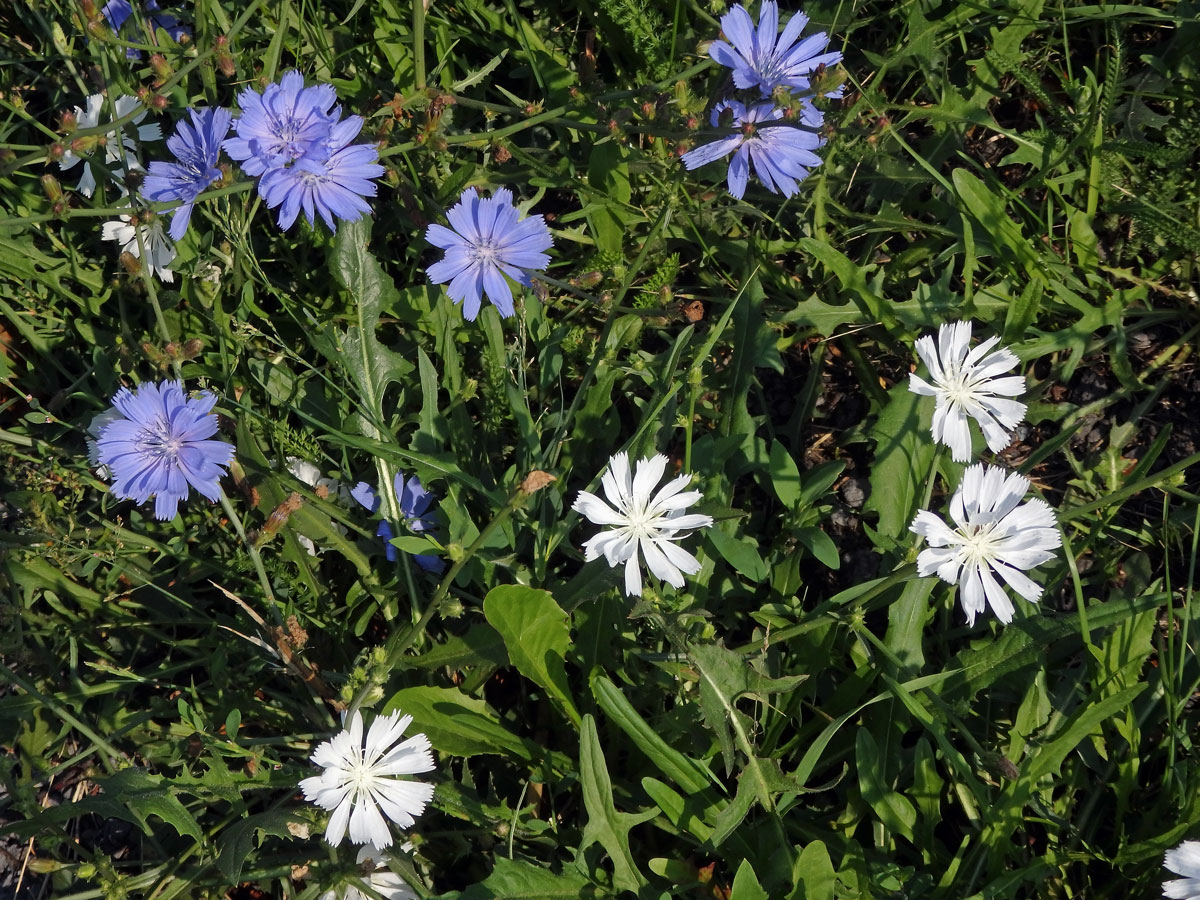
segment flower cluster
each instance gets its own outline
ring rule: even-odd
[[[950,502],[951,527],[935,513],[921,509],[909,528],[929,544],[917,557],[918,575],[936,575],[947,583],[958,584],[959,596],[969,624],[988,606],[1003,624],[1013,620],[1014,607],[997,577],[1028,601],[1036,603],[1043,589],[1022,572],[1049,561],[1062,542],[1053,510],[1040,498],[1021,504],[1031,485],[1025,477],[997,466],[973,465],[967,468]],[[1010,444],[1011,432],[1023,419],[1027,406],[1011,398],[1025,392],[1024,376],[1001,376],[1020,363],[1009,348],[992,349],[1000,339],[994,336],[971,349],[972,322],[943,324],[936,339],[926,335],[916,342],[916,351],[929,370],[930,380],[911,374],[910,391],[935,398],[931,432],[935,442],[948,445],[954,462],[967,462],[971,457],[970,417],[980,425],[990,451],[999,452]]]
[[[292,70],[260,92],[247,88],[238,97],[241,113],[234,125],[235,136],[224,141],[224,149],[248,174],[259,177],[258,191],[268,209],[278,209],[278,225],[285,230],[291,227],[302,209],[311,226],[318,215],[331,231],[336,231],[336,219],[351,221],[371,212],[364,198],[375,196],[376,187],[372,180],[384,174],[374,145],[352,143],[364,126],[361,116],[343,118],[331,85],[306,86],[300,73]]]
[[[711,111],[710,124],[723,135],[684,154],[681,159],[687,169],[694,169],[733,154],[726,177],[731,196],[742,199],[752,169],[768,191],[790,197],[799,190],[799,182],[822,161],[814,151],[824,143],[820,133],[824,115],[813,103],[817,74],[841,61],[841,53],[827,51],[829,36],[823,32],[799,39],[809,19],[801,13],[793,15],[780,35],[777,0],[763,0],[757,28],[743,5],[736,5],[720,19],[723,34],[729,39],[713,41],[708,52],[716,62],[731,69],[734,87],[758,94],[754,100],[725,99]],[[839,89],[822,91],[831,96],[839,96]]]

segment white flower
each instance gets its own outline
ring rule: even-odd
[[[1011,622],[1014,611],[1012,602],[995,577],[996,573],[1026,600],[1036,603],[1043,589],[1019,570],[1030,569],[1051,559],[1062,542],[1053,510],[1041,498],[1019,505],[1028,490],[1030,481],[1016,473],[1007,473],[1001,468],[975,464],[967,469],[950,503],[950,516],[957,528],[951,529],[938,515],[926,510],[919,511],[909,529],[925,538],[930,547],[922,551],[917,559],[919,576],[925,577],[934,573],[948,583],[958,583],[961,601],[970,625],[988,604],[1001,622]]]
[[[358,887],[352,880],[344,882],[336,888],[320,895],[319,900],[368,900],[377,894],[385,900],[418,900],[418,895],[402,878],[387,867],[391,857],[371,844],[367,844],[359,850],[356,860],[361,869],[367,861],[371,864],[363,879],[374,894],[369,895]]]
[[[1184,876],[1184,878],[1163,882],[1163,896],[1175,900],[1197,900],[1200,896],[1200,841],[1185,841],[1177,847],[1166,852],[1163,865],[1174,873]]]
[[[340,844],[348,829],[352,843],[386,848],[393,843],[384,815],[402,828],[410,828],[435,793],[432,785],[395,777],[430,771],[435,767],[428,739],[422,732],[396,744],[413,719],[396,711],[390,715],[376,717],[367,733],[364,747],[362,718],[357,709],[350,718],[349,727],[317,747],[311,758],[314,764],[324,769],[321,775],[303,779],[298,785],[308,800],[333,813],[326,830],[326,840],[333,846]]]
[[[176,255],[176,250],[173,244],[164,233],[161,217],[155,217],[150,225],[140,224],[142,242],[145,246],[150,273],[158,276],[164,283],[172,283],[175,277],[169,266]],[[121,215],[118,220],[106,221],[102,226],[102,239],[116,241],[119,245],[119,252],[128,252],[136,258],[141,258],[141,249],[135,233],[135,228],[128,215]]]
[[[678,588],[684,585],[683,574],[694,574],[700,570],[700,563],[694,556],[673,543],[688,535],[680,532],[713,525],[713,518],[702,514],[685,514],[686,507],[701,498],[699,491],[681,492],[691,479],[691,474],[681,475],[669,482],[652,497],[651,493],[663,476],[668,460],[661,454],[637,462],[635,474],[631,476],[627,453],[621,452],[613,456],[602,478],[603,489],[609,503],[584,490],[579,494],[572,508],[594,523],[613,527],[594,536],[584,544],[586,561],[591,561],[603,555],[611,567],[625,563],[625,590],[628,595],[641,595],[642,586],[638,549],[654,576]]]
[[[320,470],[315,464],[303,459],[289,456],[286,460],[286,469],[298,480],[312,488],[318,497],[333,499],[347,505],[351,497],[349,489],[336,480],[323,476]],[[297,542],[312,556],[317,556],[319,552],[312,539],[302,534],[296,534]],[[344,535],[348,532],[343,525],[333,523],[339,533]]]
[[[85,109],[74,107],[78,129],[90,129],[98,126],[104,99],[101,94],[88,97]],[[117,128],[101,135],[107,139],[105,150],[105,162],[116,179],[123,177],[122,157],[116,136]],[[116,119],[123,118],[140,105],[135,97],[123,94],[114,104]],[[77,189],[87,197],[91,197],[95,189],[96,183],[89,163],[84,162],[83,174]],[[131,154],[136,150],[136,144],[128,134],[122,133],[121,141],[126,149],[126,160],[130,169],[139,171],[143,168]],[[162,139],[160,125],[151,124],[138,127],[136,133],[139,141],[149,141]],[[83,159],[67,146],[59,162],[60,170],[67,171]],[[131,120],[135,126],[147,116],[145,108]]]
[[[1020,395],[1027,388],[1024,376],[996,377],[1018,365],[1019,359],[1006,347],[987,354],[1000,338],[993,337],[969,350],[972,322],[943,324],[939,329],[936,347],[932,336],[924,336],[916,342],[917,353],[927,366],[933,383],[926,382],[914,373],[910,375],[910,392],[937,398],[931,428],[934,441],[951,447],[953,461],[967,462],[972,454],[967,416],[974,418],[982,429],[988,446],[994,453],[1003,450],[1011,441],[1010,431],[1024,419],[1026,404],[1007,398]]]

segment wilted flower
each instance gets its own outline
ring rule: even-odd
[[[371,844],[362,846],[357,855],[356,862],[362,870],[368,862],[372,868],[361,878],[374,893],[369,895],[358,887],[356,881],[346,881],[334,889],[321,894],[317,900],[370,900],[376,893],[385,900],[418,900],[418,895],[403,879],[388,868],[391,857]]]
[[[338,846],[348,831],[352,842],[386,848],[394,841],[384,816],[403,828],[410,828],[434,795],[433,785],[396,777],[431,771],[434,765],[428,738],[422,733],[397,743],[413,719],[396,711],[389,715],[375,717],[363,742],[363,724],[360,712],[356,709],[350,717],[348,727],[315,749],[311,761],[324,770],[321,775],[303,779],[299,784],[305,798],[332,813],[326,832],[326,839],[332,846]]]
[[[131,216],[121,215],[118,220],[102,223],[101,236],[103,240],[117,242],[120,253],[128,252],[135,258],[141,259],[142,246],[146,251],[146,256],[142,263],[148,265],[150,273],[166,283],[173,283],[175,273],[168,267],[177,254],[175,247],[164,233],[161,218],[155,216],[149,224],[141,223],[135,227]],[[139,230],[141,234],[141,245],[136,237]]]
[[[123,387],[113,399],[113,405],[122,416],[99,428],[97,463],[108,467],[113,479],[111,490],[115,496],[141,504],[155,497],[155,517],[165,521],[175,516],[179,502],[187,498],[192,487],[215,503],[221,496],[220,479],[234,455],[234,446],[222,441],[208,440],[218,429],[217,416],[211,412],[217,398],[207,391],[194,398],[187,398],[179,381],[168,381],[161,384],[141,384],[135,392]]]
[[[433,494],[424,488],[416,474],[406,480],[401,473],[396,473],[393,484],[394,494],[405,525],[409,531],[418,534],[425,531],[432,531],[436,526],[434,520],[425,515],[433,501]],[[349,493],[359,503],[373,513],[378,512],[382,501],[371,486],[364,482],[359,482]],[[376,534],[385,541],[385,554],[388,561],[393,563],[397,558],[397,548],[389,542],[395,535],[391,524],[384,518],[379,524]],[[412,558],[425,571],[439,573],[444,569],[444,562],[436,555],[418,554]]]
[[[683,492],[693,477],[689,474],[679,475],[651,496],[665,472],[668,459],[660,454],[637,462],[636,473],[631,474],[627,453],[619,452],[613,456],[601,480],[608,503],[586,491],[580,492],[572,508],[596,524],[610,527],[584,542],[585,558],[589,562],[603,555],[611,568],[625,563],[624,588],[627,595],[641,595],[642,587],[639,553],[654,576],[678,588],[684,585],[683,574],[695,574],[701,568],[699,560],[675,543],[688,535],[691,529],[712,526],[713,518],[703,514],[686,514],[686,507],[700,499],[700,491]]]
[[[959,584],[959,597],[970,625],[988,604],[1003,624],[1012,621],[1014,605],[994,575],[998,575],[1027,601],[1037,602],[1043,588],[1022,573],[1052,559],[1061,542],[1054,512],[1040,497],[1020,505],[1029,488],[1029,481],[1018,473],[1007,473],[1001,468],[975,464],[966,470],[949,506],[954,528],[949,527],[939,516],[925,509],[917,513],[909,529],[927,540],[929,547],[918,554],[918,574],[923,577],[935,574],[945,582]]]
[[[744,195],[752,163],[756,174],[768,190],[788,197],[799,190],[798,182],[822,161],[813,151],[822,145],[822,139],[815,131],[787,124],[769,124],[783,120],[784,112],[769,102],[748,107],[733,99],[716,104],[711,114],[711,125],[719,127],[723,111],[729,109],[733,114],[731,126],[733,133],[685,153],[680,159],[689,171],[734,153],[728,169],[727,181],[730,194],[740,200]],[[820,112],[805,103],[805,124],[814,127],[820,122]]]
[[[105,162],[115,178],[123,177],[122,145],[127,152],[125,161],[131,170],[140,171],[141,167],[132,154],[137,150],[137,143],[123,130],[118,141],[117,128],[92,138],[98,148],[100,136],[106,138],[105,149]],[[59,161],[60,169],[65,172],[83,161],[84,165],[82,177],[76,189],[89,198],[94,194],[96,183],[90,164],[68,146]],[[74,107],[77,129],[92,129],[98,126],[104,102],[103,94],[95,94],[87,98],[86,108]],[[138,125],[147,116],[144,109],[130,121],[137,127],[135,132],[139,141],[161,140],[161,128],[156,124]],[[123,118],[139,106],[139,102],[135,97],[123,95],[114,102],[115,117],[112,121]]]
[[[546,252],[554,243],[542,215],[521,218],[512,201],[513,194],[506,188],[497,189],[491,198],[482,198],[475,190],[467,188],[446,215],[453,229],[435,223],[428,226],[425,240],[446,252],[444,258],[427,269],[431,284],[449,283],[447,293],[455,303],[463,303],[463,315],[469,321],[476,319],[484,294],[504,318],[514,314],[513,295],[505,276],[526,287],[531,287],[530,271],[543,271],[550,262]]]
[[[258,185],[259,193],[269,209],[279,208],[278,225],[284,231],[292,225],[301,209],[311,226],[318,214],[331,231],[336,231],[336,219],[354,221],[371,212],[370,207],[363,198],[375,196],[377,189],[372,180],[382,175],[385,170],[378,162],[378,152],[372,144],[350,144],[362,128],[363,120],[357,116],[352,116],[332,127],[326,138],[287,165],[272,166],[263,173]]]
[[[1167,851],[1164,860],[1164,866],[1176,874],[1184,876],[1184,878],[1163,882],[1163,896],[1175,900],[1198,900],[1200,896],[1200,841],[1184,841],[1177,847]]]
[[[1026,412],[1026,404],[1008,398],[1024,393],[1026,383],[1023,376],[996,377],[1019,364],[1018,358],[1007,347],[987,353],[1000,339],[994,336],[970,350],[972,322],[946,323],[939,328],[937,345],[931,336],[924,336],[916,342],[917,353],[929,369],[932,385],[914,374],[910,374],[910,391],[936,399],[932,425],[933,441],[949,445],[954,462],[967,462],[971,456],[971,441],[966,417],[974,418],[981,427],[989,449],[997,453],[1011,442],[1010,431],[1020,423]]]
[[[732,69],[735,86],[742,89],[758,87],[765,98],[779,85],[794,91],[802,91],[809,87],[809,76],[820,66],[834,65],[842,60],[840,52],[825,52],[830,38],[823,32],[812,35],[797,43],[809,18],[800,12],[792,16],[782,34],[778,34],[779,14],[776,0],[762,0],[757,29],[746,9],[739,3],[721,18],[721,30],[730,41],[716,40],[710,45],[709,54],[719,63]]]
[[[218,165],[221,143],[230,128],[232,113],[225,108],[208,108],[200,110],[188,109],[192,122],[181,122],[175,134],[167,140],[167,146],[178,162],[151,162],[142,187],[143,196],[154,201],[184,201],[174,211],[169,235],[176,241],[181,240],[187,229],[195,200],[202,191],[222,176]]]

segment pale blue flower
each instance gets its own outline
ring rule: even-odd
[[[425,489],[416,475],[406,480],[402,474],[397,473],[394,478],[393,489],[404,523],[408,530],[416,534],[426,531],[432,531],[436,526],[436,522],[426,514],[434,499],[433,494]],[[382,501],[371,486],[364,482],[359,482],[350,492],[353,498],[372,513],[378,512]],[[385,554],[388,561],[393,563],[397,558],[397,548],[389,542],[395,535],[391,524],[384,518],[379,524],[376,535],[385,541]],[[435,555],[419,554],[412,558],[425,572],[440,573],[444,568],[444,562]]]
[[[152,201],[185,201],[174,210],[169,235],[175,241],[181,240],[187,230],[195,199],[205,188],[222,177],[218,165],[221,143],[230,128],[232,113],[225,108],[207,108],[202,110],[188,109],[192,123],[180,122],[176,132],[166,143],[178,162],[151,162],[142,187],[142,194]]]
[[[454,230],[435,223],[428,226],[425,240],[446,252],[444,258],[428,268],[427,274],[432,284],[450,283],[446,291],[455,303],[463,302],[463,316],[470,321],[476,319],[484,294],[504,317],[514,315],[513,295],[505,276],[526,287],[531,287],[530,272],[544,271],[550,259],[546,252],[554,243],[542,215],[534,215],[521,219],[508,189],[498,189],[491,198],[483,198],[469,187],[446,215]]]
[[[168,381],[161,384],[142,384],[134,392],[122,387],[112,401],[120,416],[98,428],[97,462],[107,467],[113,478],[110,492],[122,499],[131,499],[140,504],[155,497],[155,518],[167,521],[175,516],[179,502],[188,498],[191,486],[214,503],[221,497],[220,479],[234,456],[234,446],[223,441],[209,439],[218,429],[217,416],[211,412],[218,398],[206,392],[194,398],[187,398],[179,381]]]
[[[803,106],[804,127],[783,123],[784,112],[769,102],[748,107],[734,99],[718,103],[711,113],[712,127],[719,127],[722,113],[728,109],[732,112],[731,134],[684,154],[681,159],[687,169],[691,170],[733,154],[727,177],[730,194],[739,199],[743,198],[752,162],[755,173],[768,190],[789,197],[798,191],[798,182],[805,178],[810,170],[821,163],[821,158],[814,152],[822,143],[820,136],[812,130],[820,123],[820,113],[808,103]]]
[[[259,180],[258,190],[268,208],[279,209],[278,226],[285,230],[291,226],[302,208],[310,225],[315,223],[315,215],[319,215],[331,231],[336,231],[336,219],[353,222],[372,210],[363,197],[374,197],[377,189],[372,179],[378,178],[386,171],[378,162],[378,152],[372,144],[349,145],[362,128],[363,120],[357,116],[352,116],[334,126],[327,137],[288,165],[269,167]]]
[[[778,34],[779,12],[776,0],[765,0],[761,5],[757,29],[745,8],[739,3],[721,18],[721,30],[730,41],[716,40],[710,45],[709,54],[717,62],[732,69],[734,83],[740,90],[758,87],[764,97],[769,96],[778,85],[793,91],[804,91],[810,87],[810,75],[820,66],[834,65],[842,60],[840,52],[825,52],[829,42],[829,36],[823,32],[812,35],[799,42],[800,34],[808,22],[808,17],[800,12],[792,16],[782,34]]]
[[[234,124],[235,136],[225,141],[223,147],[232,159],[238,160],[246,173],[253,176],[261,175],[272,167],[288,165],[329,140],[332,129],[340,117],[340,108],[334,106],[337,99],[334,88],[326,83],[305,88],[303,76],[294,70],[284,74],[278,83],[269,84],[261,94],[251,89],[244,90],[237,99],[241,112]],[[319,156],[328,157],[331,151],[321,148]]]

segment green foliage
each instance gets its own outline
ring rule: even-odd
[[[408,713],[436,752],[435,797],[392,864],[424,896],[463,900],[588,897],[879,898],[1146,896],[1160,892],[1162,853],[1200,828],[1195,582],[1199,520],[1194,368],[1198,185],[1197,4],[918,3],[805,6],[843,54],[844,97],[818,99],[829,127],[822,163],[790,199],[751,185],[743,202],[728,198],[721,163],[687,173],[679,163],[729,78],[704,52],[728,5],[632,0],[556,5],[474,0],[459,3],[177,4],[191,39],[144,33],[142,9],[118,39],[88,5],[45,0],[0,22],[0,318],[0,845],[47,896],[318,897],[358,876],[353,850],[322,843],[327,818],[296,789],[347,707]],[[54,160],[82,137],[61,116],[96,91],[145,97],[166,135],[188,107],[221,106],[292,67],[335,89],[387,166],[369,219],[280,232],[238,170],[200,198],[168,285],[129,272],[98,233],[128,198],[91,155],[101,186],[89,201]],[[945,509],[962,470],[928,440],[933,402],[907,391],[915,338],[963,317],[1016,351],[1030,413],[1007,451],[982,458],[1022,471],[1058,513],[1065,549],[1033,575],[1045,592],[1004,627],[986,614],[966,628],[952,585],[916,575],[915,512]],[[86,455],[86,429],[120,386],[175,376],[219,395],[220,436],[238,448],[221,507],[193,495],[171,523],[112,495]],[[599,529],[570,510],[620,449],[635,459],[663,452],[716,523],[680,541],[701,566],[677,589],[648,575],[642,598],[624,597],[621,573],[580,549]],[[438,255],[422,235],[466,189],[503,187],[553,229],[552,265],[503,320],[489,304],[472,323],[425,274]],[[427,531],[406,522],[390,487],[399,472],[434,494]],[[337,484],[308,485],[286,472],[287,457],[303,458]],[[340,491],[363,481],[378,489],[382,509],[371,515]],[[394,564],[376,533],[380,516],[394,523]],[[161,141],[136,146],[142,166],[167,157]],[[412,554],[434,554],[444,569],[427,572]]]

